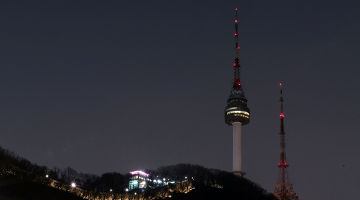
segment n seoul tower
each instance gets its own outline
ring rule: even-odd
[[[238,44],[238,27],[237,12],[237,8],[235,8],[235,51],[234,72],[234,76],[233,85],[229,96],[227,100],[227,105],[225,109],[225,123],[233,126],[233,172],[235,175],[242,176],[246,174],[242,172],[241,149],[241,129],[242,125],[247,125],[250,121],[250,110],[247,106],[247,98],[245,97],[240,79],[240,75],[239,52],[240,48]]]

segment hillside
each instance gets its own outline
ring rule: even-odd
[[[20,179],[14,175],[9,175],[5,176],[0,176],[0,199],[3,200],[66,200],[82,200],[84,199],[67,192],[56,189],[43,184],[34,182],[29,180]]]
[[[273,195],[262,188],[257,184],[243,177],[238,177],[231,173],[215,169],[208,169],[198,165],[188,164],[181,164],[169,166],[162,166],[155,170],[145,170],[150,174],[149,178],[160,177],[172,180],[176,183],[160,187],[151,185],[151,181],[143,193],[140,191],[124,192],[128,185],[130,174],[123,175],[117,172],[105,173],[101,176],[79,173],[69,167],[62,170],[57,168],[49,169],[47,167],[34,164],[27,160],[18,156],[14,153],[0,147],[0,200],[14,199],[23,200],[28,199],[45,200],[54,200],[65,199],[67,200],[94,199],[165,199],[180,200],[185,199],[189,200],[216,199],[242,199],[271,200],[275,199]],[[70,182],[76,182],[76,188],[70,188]],[[185,178],[189,176],[189,180]]]
[[[199,183],[195,185],[195,189],[194,189],[187,193],[175,193],[177,192],[172,193],[170,197],[165,198],[165,199],[172,200],[225,200],[223,199],[230,200],[240,199],[247,200],[275,200],[276,198],[271,194],[263,195],[265,194],[257,193],[245,193],[241,194],[226,189],[222,189],[214,187],[207,186],[203,184]],[[156,198],[159,200],[162,198]]]

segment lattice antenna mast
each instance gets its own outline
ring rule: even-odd
[[[287,168],[288,166],[287,162],[286,161],[285,144],[285,139],[284,122],[283,105],[283,100],[284,102],[282,95],[282,84],[280,83],[280,118],[280,134],[279,132],[280,138],[280,145],[281,151],[280,158],[280,162],[278,166],[279,167]]]
[[[284,123],[283,102],[284,101],[282,95],[282,85],[280,82],[280,134],[279,132],[280,138],[280,150],[281,148],[280,157],[280,163],[278,163],[279,172],[277,182],[275,185],[274,195],[279,199],[282,200],[298,200],[298,196],[296,194],[293,190],[293,187],[291,183],[290,184],[290,179],[287,171],[288,165],[286,160],[285,145],[285,138]]]
[[[233,89],[238,90],[243,89],[241,88],[240,75],[240,69],[239,58],[239,54],[240,48],[238,44],[238,23],[237,8],[235,8],[235,53],[234,70],[234,78]]]

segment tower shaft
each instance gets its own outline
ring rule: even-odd
[[[280,163],[278,163],[279,172],[278,175],[277,181],[275,185],[274,195],[280,200],[298,200],[298,196],[296,194],[293,190],[293,185],[291,184],[287,169],[289,165],[288,165],[286,160],[285,143],[284,119],[283,108],[282,87],[281,89],[282,84],[280,82],[280,134],[279,132],[280,138]]]
[[[241,122],[235,122],[232,124],[233,128],[233,173],[236,173],[234,174],[242,176],[246,173],[242,172],[242,165],[241,146]]]

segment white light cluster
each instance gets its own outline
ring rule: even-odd
[[[245,111],[241,111],[236,110],[232,111],[228,111],[227,114],[227,115],[232,114],[242,114],[249,115],[249,113]]]

